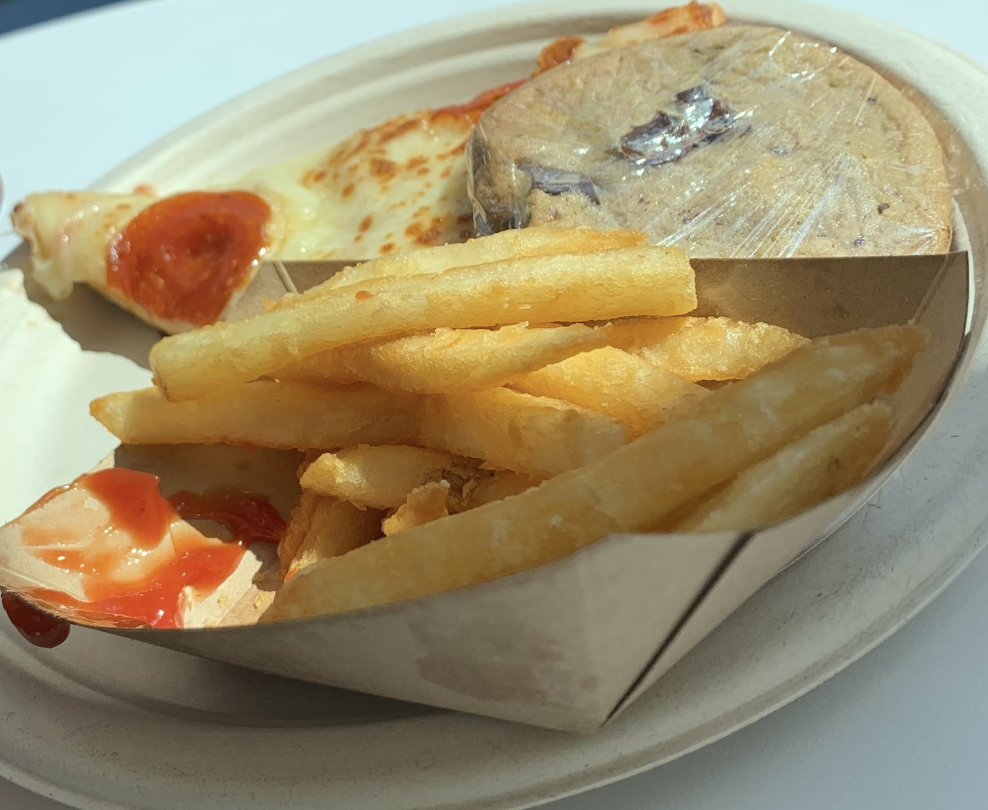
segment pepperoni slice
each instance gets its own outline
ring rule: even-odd
[[[234,291],[240,286],[265,245],[265,226],[270,216],[270,208],[264,200],[249,191],[219,192],[191,192],[162,199],[137,214],[109,245],[107,257],[107,283],[154,316],[201,325],[211,323],[218,319]]]

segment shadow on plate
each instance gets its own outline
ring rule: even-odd
[[[109,302],[88,287],[77,285],[69,297],[60,301],[53,300],[34,280],[29,272],[30,258],[26,245],[22,245],[2,260],[5,265],[24,270],[26,297],[44,308],[53,319],[60,323],[66,333],[86,351],[111,353],[128,358],[144,368],[148,368],[148,353],[151,347],[161,336],[159,332]]]

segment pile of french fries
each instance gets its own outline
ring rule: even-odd
[[[697,304],[693,269],[678,249],[648,246],[640,233],[532,228],[370,261],[345,270],[314,289],[273,302],[264,314],[165,338],[150,353],[156,388],[101,397],[92,404],[92,414],[124,443],[228,443],[303,450],[300,498],[278,550],[285,580],[265,618],[273,620],[307,617],[386,603],[482,582],[558,559],[616,532],[707,532],[748,529],[791,516],[855,484],[869,472],[884,447],[890,411],[879,395],[900,385],[927,336],[912,325],[871,329],[810,341],[776,326],[688,316]]]

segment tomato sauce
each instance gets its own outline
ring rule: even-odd
[[[278,543],[287,528],[279,512],[261,495],[226,489],[211,490],[204,493],[179,492],[167,499],[160,494],[158,476],[125,469],[109,469],[81,476],[74,484],[51,491],[28,511],[33,511],[69,489],[80,488],[99,500],[110,514],[105,530],[83,545],[57,544],[24,530],[25,545],[47,563],[73,573],[82,573],[84,600],[47,588],[27,588],[18,593],[4,592],[2,606],[23,637],[38,646],[53,647],[68,638],[69,625],[63,615],[84,622],[88,619],[121,627],[181,628],[185,606],[185,595],[187,587],[201,595],[211,593],[231,575],[241,561],[246,546],[259,541]],[[131,545],[127,562],[138,563],[170,536],[174,554],[143,571],[138,578],[119,579],[122,553],[107,540],[115,532],[125,532]],[[230,541],[218,542],[181,523],[179,519],[217,521],[232,533]],[[62,615],[56,617],[36,604]]]
[[[200,325],[212,323],[219,318],[233,293],[242,285],[266,244],[265,228],[271,213],[269,205],[257,195],[243,191],[225,192],[193,192],[175,195],[156,202],[139,212],[110,243],[107,254],[107,284],[155,316]]]

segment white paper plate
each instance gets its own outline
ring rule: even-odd
[[[830,539],[763,589],[614,723],[591,737],[577,737],[401,704],[252,673],[76,628],[67,644],[54,651],[33,650],[0,621],[0,776],[83,808],[305,809],[518,808],[577,792],[671,760],[746,725],[827,679],[892,633],[939,593],[985,544],[988,509],[982,478],[988,426],[983,404],[988,394],[988,351],[981,341],[974,352],[965,381],[925,440],[876,499]],[[168,190],[238,175],[242,169],[329,142],[360,126],[417,105],[449,102],[528,71],[541,41],[558,34],[593,33],[654,11],[656,4],[635,0],[609,6],[585,1],[482,14],[335,56],[261,88],[191,124],[122,166],[98,185],[122,190],[144,181]],[[19,320],[0,320],[0,390],[17,392],[4,401],[0,430],[5,456],[0,472],[0,520],[14,516],[44,489],[87,469],[113,444],[86,416],[87,400],[100,391],[143,384],[148,375],[129,362],[68,347],[9,291],[0,306]],[[988,200],[983,181],[988,163],[988,112],[981,105],[951,102],[960,87],[967,98],[988,97],[988,76],[969,61],[917,35],[848,13],[790,2],[725,2],[729,16],[784,25],[828,38],[915,86],[938,106],[949,148],[967,167],[968,183],[958,198],[979,285],[984,281]],[[85,348],[120,353],[142,362],[154,334],[83,290],[52,310]]]

